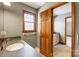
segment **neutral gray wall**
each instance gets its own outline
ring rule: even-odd
[[[77,38],[77,34],[79,33],[79,2],[76,2],[75,5],[75,21],[76,19],[75,26],[75,31],[76,29],[75,34],[75,51],[77,51],[75,54],[75,56],[79,57],[79,43],[78,45],[79,38]]]
[[[4,31],[5,30],[7,34],[6,35],[7,37],[16,36],[22,36],[20,37],[24,40],[30,45],[35,48],[37,46],[36,42],[37,44],[37,33],[36,31],[34,36],[34,34],[26,36],[23,36],[22,29],[22,24],[23,10],[25,10],[36,14],[37,17],[37,10],[33,8],[23,4],[19,2],[15,2],[17,3],[11,3],[11,6],[8,6],[4,5]],[[2,23],[1,19],[2,21],[3,19],[1,17],[1,16],[0,17],[1,20],[0,21],[1,21],[0,24]],[[1,13],[0,13],[0,15],[3,15]],[[0,10],[1,11],[1,8]],[[37,22],[37,19],[36,20]],[[1,28],[1,29],[2,29],[3,28]],[[1,27],[1,25],[0,26]]]
[[[0,34],[3,29],[3,11],[0,7]],[[1,38],[1,33],[0,36]]]
[[[63,41],[61,42],[65,43],[65,17],[67,17],[71,16],[71,13],[67,13],[65,14],[59,15],[54,18],[54,31],[60,33],[61,37]]]
[[[77,1],[75,4],[75,21],[76,19],[75,27],[75,31],[76,29],[75,34],[76,34],[75,37],[75,46],[76,46],[78,42],[77,37],[78,32],[79,34],[79,25],[78,27],[79,23],[79,3]]]

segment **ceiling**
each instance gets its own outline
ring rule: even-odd
[[[37,9],[44,5],[46,2],[23,2],[23,3],[36,9]]]
[[[65,13],[70,13],[71,11],[71,3],[68,3],[55,9],[54,10],[54,16],[58,15],[67,14]]]

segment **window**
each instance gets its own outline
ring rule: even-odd
[[[23,32],[35,32],[36,30],[36,18],[35,14],[32,13],[27,11],[23,11]]]

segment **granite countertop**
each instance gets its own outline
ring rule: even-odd
[[[37,51],[24,41],[20,39],[17,40],[17,39],[13,40],[10,40],[7,44],[7,45],[4,43],[4,45],[5,45],[8,46],[15,43],[20,43],[24,44],[24,47],[16,51],[7,51],[6,49],[2,51],[0,51],[0,57],[41,57],[43,56],[39,53]]]

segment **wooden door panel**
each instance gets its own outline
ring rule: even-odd
[[[48,20],[46,22],[46,35],[50,36],[51,34],[51,22],[52,21]]]
[[[44,19],[41,23],[42,27],[41,25],[41,40],[40,38],[41,42],[41,49],[44,50],[45,50],[46,46],[45,37],[45,22]]]
[[[42,21],[41,24],[42,25],[41,28],[41,34],[44,35],[45,35],[45,21]]]
[[[41,37],[41,46],[42,44],[41,49],[44,50],[45,50],[46,46],[45,38]]]
[[[46,45],[49,51],[50,53],[51,51],[51,47],[52,49],[51,44],[52,37],[51,39],[52,36],[50,35],[52,35],[51,30],[51,19],[49,18],[50,16],[50,14],[48,14],[49,16],[48,18],[47,16],[46,25],[46,35],[47,43],[46,41],[47,45]],[[50,20],[49,21],[49,19],[50,19]]]
[[[48,56],[52,56],[53,55],[52,42],[52,37],[51,24],[51,10],[47,10],[41,13],[41,26],[40,39],[40,51],[43,55]]]
[[[46,50],[48,53],[49,49],[49,47],[48,49],[49,45],[49,38],[46,38]]]
[[[48,52],[50,50],[50,46],[51,34],[51,29],[50,20],[46,20],[46,47]]]
[[[46,16],[46,12],[42,12],[41,15],[41,21],[45,21]]]

